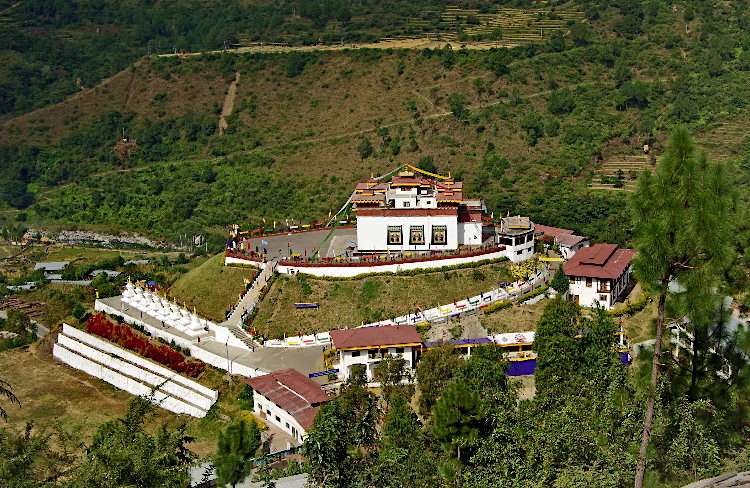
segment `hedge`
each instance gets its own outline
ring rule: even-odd
[[[489,306],[484,309],[483,308],[484,314],[489,314],[501,310],[512,307],[513,303],[510,301],[504,300],[500,300]]]
[[[540,295],[544,293],[546,293],[549,288],[549,285],[545,285],[537,290],[532,292],[525,295],[519,296],[517,300],[520,305],[523,302],[527,301]]]
[[[640,311],[642,311],[651,300],[651,296],[649,292],[644,292],[640,298],[634,302],[628,303],[623,307],[615,310],[611,310],[606,313],[612,316],[619,317],[625,315],[631,316]]]

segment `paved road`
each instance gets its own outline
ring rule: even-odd
[[[36,333],[38,337],[44,337],[50,333],[50,329],[38,322],[30,318],[32,324],[36,325]],[[3,310],[0,310],[0,318],[7,319],[7,312]]]

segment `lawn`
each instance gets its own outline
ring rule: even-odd
[[[357,326],[363,323],[399,316],[416,310],[417,305],[425,309],[463,299],[496,288],[498,281],[509,281],[508,262],[481,266],[476,268],[434,272],[412,276],[380,276],[338,281],[331,281],[298,275],[294,277],[280,276],[259,306],[257,314],[252,323],[253,327],[269,337],[279,337]],[[300,302],[319,302],[320,309],[295,309],[294,304]]]
[[[533,305],[520,305],[514,304],[512,307],[490,313],[481,317],[481,324],[490,334],[499,333],[510,333],[530,331],[535,331],[538,322],[542,315],[544,308],[548,302],[547,298]]]
[[[224,256],[223,253],[211,258],[182,276],[170,287],[170,295],[179,303],[185,302],[190,308],[195,307],[199,315],[220,323],[225,320],[225,311],[236,302],[239,295],[245,288],[243,278],[249,278],[258,269],[248,268],[224,267],[223,262]]]

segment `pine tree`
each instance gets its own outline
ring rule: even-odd
[[[645,413],[635,481],[635,488],[643,487],[647,453],[654,416],[655,394],[658,383],[665,311],[670,281],[676,280],[691,295],[706,295],[699,290],[708,290],[714,287],[720,274],[732,260],[731,224],[734,205],[731,188],[722,165],[709,163],[704,154],[697,157],[693,141],[686,130],[680,129],[675,132],[662,159],[652,176],[648,171],[642,175],[632,201],[635,240],[638,253],[634,261],[635,272],[639,280],[652,286],[658,296],[656,333],[650,381],[650,390]]]
[[[462,462],[469,458],[471,448],[476,447],[479,441],[483,417],[482,405],[478,393],[469,389],[462,380],[454,379],[443,393],[434,407],[434,417],[433,432],[435,436],[443,445],[447,451],[455,452],[458,460]]]
[[[554,276],[550,285],[561,297],[568,291],[569,287],[569,278],[565,274],[562,265],[557,270]]]
[[[251,459],[259,447],[261,442],[259,429],[255,423],[249,423],[244,420],[234,423],[219,433],[216,452],[214,456],[214,465],[218,483],[222,486],[229,484],[233,487],[249,476],[252,470],[252,464]]]
[[[20,402],[10,389],[10,384],[0,379],[0,395],[5,397],[12,403],[14,403],[20,406]],[[7,412],[0,406],[0,417],[7,421]]]

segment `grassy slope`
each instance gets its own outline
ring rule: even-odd
[[[223,267],[223,254],[213,257],[184,275],[174,283],[170,289],[170,295],[180,303],[185,302],[190,308],[195,307],[200,315],[212,320],[221,322],[225,320],[224,313],[228,308],[230,304],[234,304],[239,294],[245,287],[243,278],[249,278],[254,271],[250,268]]]
[[[252,324],[254,328],[270,337],[278,337],[300,333],[309,333],[359,325],[364,322],[386,319],[416,311],[415,304],[425,309],[484,292],[496,287],[497,282],[511,279],[507,269],[507,263],[478,267],[486,280],[475,280],[471,269],[429,273],[415,276],[381,276],[341,281],[330,281],[306,278],[305,282],[309,287],[309,293],[305,293],[304,283],[297,278],[281,276],[274,284],[258,308],[258,313]],[[294,302],[320,302],[320,309],[294,309]]]

